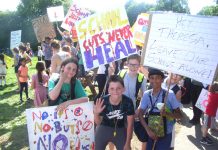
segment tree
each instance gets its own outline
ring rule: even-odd
[[[125,7],[127,12],[127,14],[129,21],[130,25],[132,26],[136,20],[138,15],[141,13],[145,13],[152,10],[153,8],[154,10],[154,5],[149,5],[142,2],[143,3],[137,3],[132,0],[130,0],[126,3]]]
[[[202,8],[202,10],[197,14],[201,15],[214,16],[218,16],[218,5],[214,6],[209,6]]]
[[[189,9],[187,0],[157,0],[157,4],[155,10],[158,11],[170,11],[178,13],[188,13],[188,14],[190,13],[190,9]]]

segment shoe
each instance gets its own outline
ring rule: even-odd
[[[201,144],[208,145],[208,146],[213,144],[213,142],[209,142],[206,137],[203,137],[200,141]]]
[[[207,141],[213,143],[213,140],[209,137],[207,136],[205,137]]]
[[[199,120],[192,119],[188,122],[194,125],[200,124],[200,120]]]
[[[29,98],[27,98],[27,101],[30,102],[32,100]]]
[[[20,104],[24,103],[23,102],[23,100],[20,100]]]

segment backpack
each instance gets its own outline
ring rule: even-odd
[[[137,100],[138,93],[144,79],[144,75],[142,73],[138,73],[137,76],[136,87],[135,96]],[[120,71],[118,75],[119,75],[123,80],[125,76],[127,72],[128,71],[124,69]]]

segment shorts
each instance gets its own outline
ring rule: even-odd
[[[206,114],[204,114],[204,116],[203,127],[210,128],[211,128],[212,123],[215,121],[215,117],[210,116]]]
[[[138,138],[140,142],[147,142],[148,140],[148,135],[144,127],[142,126],[140,121],[134,121],[134,132],[137,137]],[[145,121],[147,122],[146,118]]]

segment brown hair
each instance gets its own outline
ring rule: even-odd
[[[71,51],[70,46],[66,45],[65,44],[62,48],[63,51],[68,52],[70,53]]]
[[[43,61],[38,61],[36,65],[37,74],[38,76],[38,80],[40,84],[43,84],[42,72],[45,70],[45,65]]]
[[[51,43],[51,47],[58,50],[60,49],[60,45],[58,40],[53,40]]]
[[[218,92],[218,83],[216,81],[215,83],[209,86],[209,90],[208,91],[212,93]]]
[[[137,54],[132,54],[134,55],[130,55],[127,59],[127,62],[129,62],[129,60],[134,59],[138,61],[140,64],[141,60],[141,56]]]
[[[111,82],[119,82],[124,88],[124,82],[122,78],[118,75],[111,75],[109,79],[108,80],[108,84],[109,86]]]

